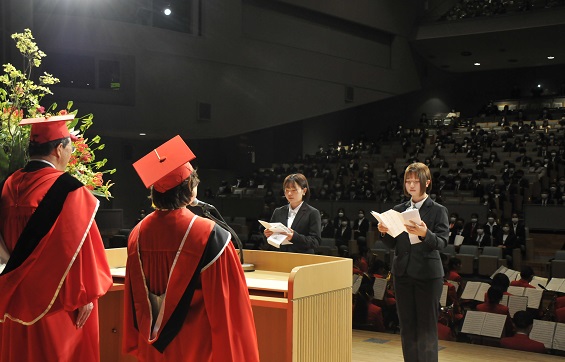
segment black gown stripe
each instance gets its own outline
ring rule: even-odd
[[[51,229],[58,218],[69,193],[83,186],[81,182],[69,174],[65,173],[58,177],[39,204],[37,208],[28,221],[13,250],[5,268],[0,275],[4,275],[12,271],[21,265],[33,252],[39,243]]]
[[[197,268],[177,306],[169,319],[161,331],[159,336],[156,341],[152,344],[162,354],[166,347],[171,343],[182,327],[185,321],[190,308],[195,289],[200,286],[200,271],[218,258],[225,248],[226,240],[229,242],[229,233],[215,224],[211,232],[201,259]]]

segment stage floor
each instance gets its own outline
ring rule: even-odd
[[[531,353],[500,348],[459,342],[440,341],[439,342],[439,361],[452,362],[452,361],[463,362],[474,362],[478,361],[485,362],[498,362],[502,361],[506,362],[517,361],[523,362],[554,361],[565,361],[564,357],[545,354]],[[383,333],[364,331],[354,329],[352,336],[352,362],[372,362],[376,361],[399,362],[403,362],[400,339],[400,335],[396,334]]]

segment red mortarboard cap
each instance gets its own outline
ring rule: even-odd
[[[182,183],[193,172],[193,168],[189,162],[196,158],[193,153],[180,136],[177,135],[134,163],[133,166],[147,188],[152,185],[156,191],[163,193]]]
[[[31,124],[30,141],[41,144],[63,138],[70,137],[72,141],[76,141],[78,138],[70,133],[66,124],[66,122],[74,119],[76,117],[72,114],[68,114],[66,115],[52,116],[47,118],[43,117],[24,119],[18,124],[21,126]]]

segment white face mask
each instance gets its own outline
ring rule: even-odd
[[[512,222],[515,223],[516,223],[520,220],[517,218],[512,218]]]

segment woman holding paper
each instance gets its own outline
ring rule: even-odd
[[[287,226],[290,230],[286,235],[286,240],[292,244],[281,245],[280,251],[300,253],[308,253],[313,254],[315,247],[319,246],[321,239],[321,219],[319,211],[315,208],[307,204],[310,196],[310,192],[308,182],[304,174],[289,174],[283,181],[283,187],[286,199],[290,204],[275,209],[271,218],[270,223],[279,222]],[[264,234],[268,239],[273,233],[271,230],[265,229]]]
[[[400,323],[403,354],[405,361],[438,361],[437,325],[439,304],[443,286],[443,268],[439,252],[446,246],[449,234],[448,209],[430,199],[427,193],[432,183],[430,169],[424,163],[412,163],[406,169],[404,175],[404,192],[407,197],[412,197],[409,201],[395,206],[393,209],[399,213],[411,209],[418,209],[421,219],[419,223],[412,221],[406,224],[406,231],[394,237],[388,234],[389,230],[385,224],[379,223],[378,228],[385,244],[395,251],[392,268],[398,315]]]

